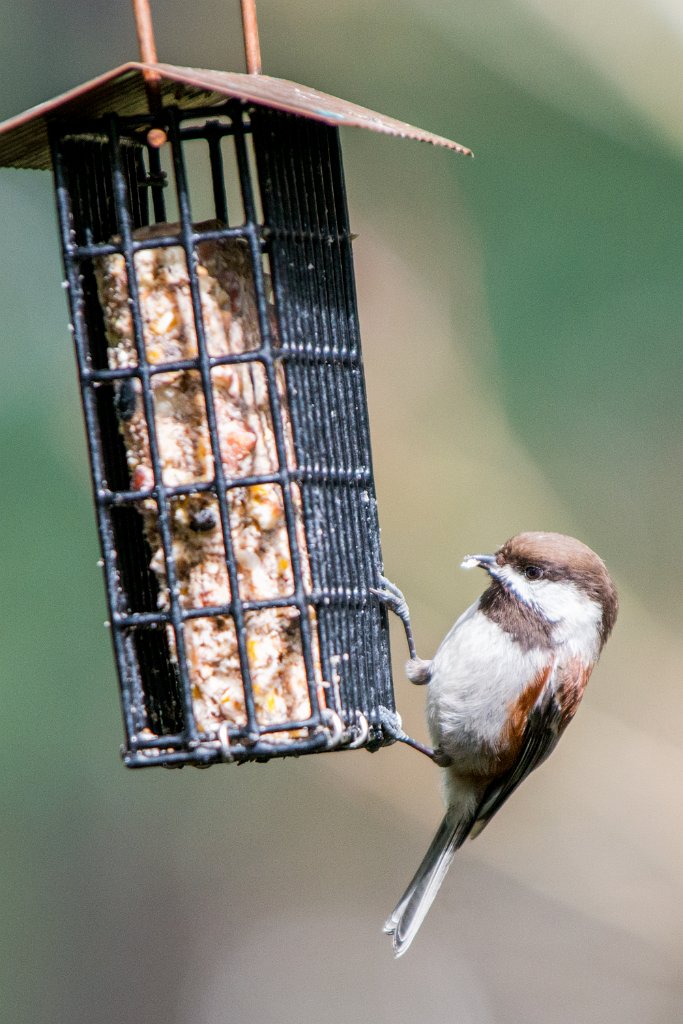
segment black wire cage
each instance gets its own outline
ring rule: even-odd
[[[329,106],[341,102],[309,92],[302,106],[301,88],[269,79],[275,97],[244,96],[246,76],[213,74],[211,88],[176,71],[153,114],[148,111],[138,66],[132,65],[0,128],[0,162],[16,166],[46,166],[49,145],[113,640],[126,730],[125,763],[131,767],[259,759],[345,747],[377,748],[395,738],[387,611],[373,590],[381,585],[382,565],[348,217],[337,123],[368,123],[370,112],[344,105],[346,120]],[[447,143],[403,124],[401,133]]]

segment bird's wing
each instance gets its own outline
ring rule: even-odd
[[[523,780],[550,755],[576,711],[591,672],[591,667],[576,659],[560,667],[556,666],[549,674],[545,685],[528,715],[518,755],[513,765],[489,785],[477,809],[474,824],[470,834],[472,838],[477,836]]]

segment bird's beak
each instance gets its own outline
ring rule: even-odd
[[[461,568],[467,569],[479,567],[490,573],[493,567],[497,565],[496,556],[492,555],[477,554],[475,555],[469,555],[465,557],[461,564]]]

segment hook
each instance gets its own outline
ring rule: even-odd
[[[323,727],[328,730],[332,729],[332,733],[328,736],[327,749],[332,749],[340,743],[344,733],[344,725],[338,713],[328,708],[321,709],[321,718],[325,724]]]

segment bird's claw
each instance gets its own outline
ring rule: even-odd
[[[378,578],[381,587],[375,588],[370,588],[370,592],[374,594],[388,608],[401,619],[404,627],[410,658],[415,659],[417,658],[408,604],[401,590],[393,583],[381,574]]]
[[[410,620],[409,610],[407,602],[402,592],[398,587],[385,577],[380,575],[379,578],[380,587],[377,588],[371,587],[369,591],[376,596],[395,614],[405,622]]]
[[[417,657],[408,604],[401,590],[383,575],[379,575],[378,580],[380,586],[376,588],[370,588],[370,592],[374,594],[382,603],[401,619],[404,628],[411,661]]]

